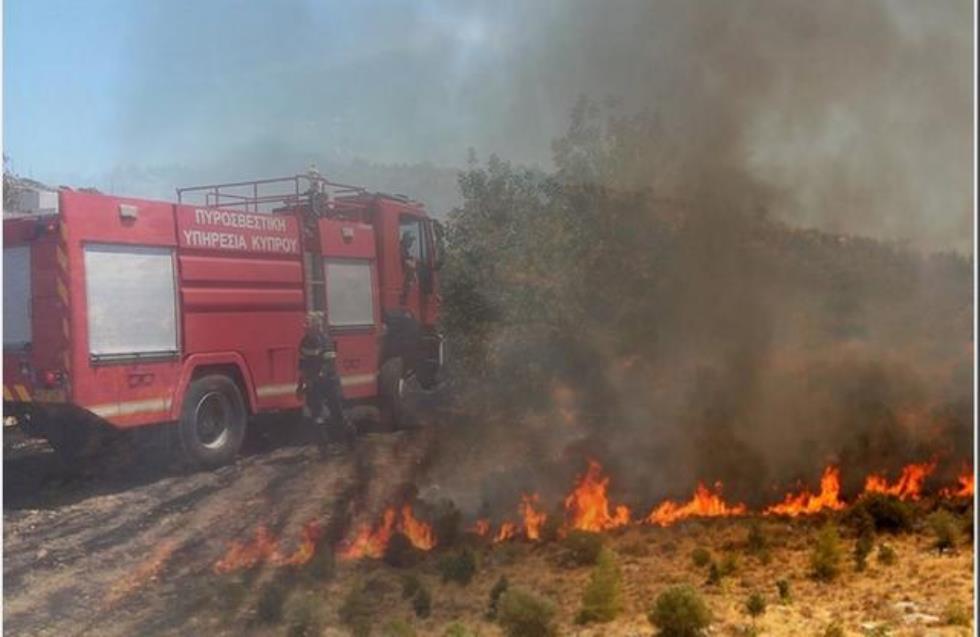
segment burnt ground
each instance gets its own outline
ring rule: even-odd
[[[955,625],[947,618],[951,607],[973,615],[973,542],[962,536],[952,554],[937,554],[928,525],[920,521],[908,535],[879,535],[875,544],[892,546],[898,562],[887,566],[872,556],[866,571],[858,573],[850,562],[855,538],[844,535],[842,574],[832,583],[815,582],[809,575],[810,552],[823,519],[760,519],[769,547],[764,559],[744,549],[751,518],[692,521],[667,528],[635,527],[609,534],[604,541],[617,553],[623,576],[623,610],[613,623],[581,626],[574,623],[592,567],[569,568],[561,563],[562,547],[557,543],[533,544],[517,541],[479,548],[479,569],[466,588],[440,579],[438,550],[410,568],[393,568],[377,560],[337,561],[323,577],[308,567],[264,566],[218,575],[213,568],[233,540],[250,541],[260,526],[268,527],[285,555],[295,550],[304,523],[316,518],[328,534],[317,555],[330,555],[329,538],[343,536],[350,525],[375,520],[387,503],[401,498],[435,452],[439,424],[396,433],[364,433],[353,453],[340,451],[323,462],[302,429],[282,419],[255,426],[237,463],[214,471],[184,471],[171,467],[149,468],[122,450],[81,471],[68,471],[44,443],[28,440],[7,429],[4,433],[4,630],[9,635],[319,635],[335,637],[350,634],[340,621],[345,598],[353,589],[371,590],[370,615],[377,635],[442,635],[458,621],[474,635],[502,635],[501,627],[485,617],[490,592],[501,577],[555,604],[560,635],[627,637],[654,634],[646,616],[654,598],[668,586],[689,582],[700,591],[714,616],[711,635],[821,635],[836,622],[848,636],[880,634],[916,636],[972,634],[972,624]],[[268,591],[303,600],[317,617],[309,632],[292,633],[288,609],[272,621],[261,618]],[[400,592],[402,578],[410,571],[432,591],[432,615],[418,619]],[[692,563],[692,551],[704,547],[718,560],[732,556],[737,570],[717,585],[707,585],[705,567]],[[763,617],[752,621],[745,613],[746,598],[755,591],[764,594],[769,604]],[[781,602],[776,593],[776,581],[789,581],[793,599]],[[393,621],[413,627],[414,633],[393,630]]]
[[[352,453],[339,448],[325,462],[292,417],[253,426],[242,455],[235,464],[211,471],[188,471],[173,467],[149,468],[133,455],[117,450],[81,469],[67,469],[43,441],[29,440],[10,427],[4,431],[3,622],[6,635],[79,635],[196,634],[196,622],[209,619],[208,598],[218,581],[211,569],[233,540],[250,540],[261,524],[280,537],[283,553],[294,549],[304,523],[316,518],[323,526],[344,529],[351,519],[369,518],[374,513],[357,507],[382,504],[412,477],[427,446],[428,428],[392,433],[364,433]]]

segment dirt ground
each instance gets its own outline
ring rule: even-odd
[[[357,509],[358,503],[383,503],[412,481],[424,460],[430,434],[425,430],[363,436],[354,454],[338,453],[322,463],[301,432],[274,427],[254,435],[245,454],[233,466],[203,472],[142,471],[132,466],[100,466],[79,474],[67,472],[45,445],[7,433],[4,450],[4,630],[9,635],[287,635],[286,621],[260,622],[263,591],[276,586],[311,600],[322,623],[315,634],[346,635],[337,615],[342,601],[354,583],[372,582],[376,634],[400,634],[384,630],[391,620],[402,620],[420,635],[441,635],[456,621],[476,635],[501,635],[499,627],[484,618],[490,589],[500,576],[556,604],[561,635],[625,636],[654,634],[645,614],[658,593],[674,583],[692,583],[702,592],[715,617],[710,634],[750,634],[753,624],[743,609],[750,593],[761,592],[769,602],[765,614],[753,623],[758,635],[823,635],[828,625],[837,621],[848,635],[967,635],[973,628],[942,625],[948,606],[956,604],[973,616],[973,548],[965,541],[953,555],[937,555],[926,531],[883,538],[897,553],[897,563],[887,567],[870,558],[867,572],[855,573],[850,557],[854,540],[844,538],[844,571],[836,583],[819,584],[808,577],[808,555],[817,522],[764,520],[763,529],[771,544],[767,562],[745,553],[746,520],[693,521],[665,529],[636,527],[608,535],[607,543],[618,554],[624,580],[625,610],[614,623],[580,627],[573,622],[590,569],[558,566],[559,546],[514,542],[480,549],[478,574],[467,587],[441,583],[433,554],[413,569],[432,592],[432,615],[418,620],[400,593],[402,571],[373,560],[337,563],[328,577],[312,578],[291,567],[264,567],[218,575],[212,569],[233,540],[249,540],[263,524],[279,539],[284,553],[294,549],[304,523],[316,518],[327,530],[338,519],[369,520],[379,512]],[[691,551],[700,545],[719,558],[731,552],[739,556],[737,571],[717,586],[705,585],[705,568],[693,565]],[[792,600],[781,604],[775,589],[779,578],[789,581]]]

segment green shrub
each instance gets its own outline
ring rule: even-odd
[[[312,558],[303,568],[303,574],[317,581],[326,581],[333,577],[335,570],[335,562],[333,552],[326,546],[321,544],[315,552]]]
[[[500,597],[508,589],[509,585],[508,579],[505,575],[501,575],[490,590],[488,609],[486,613],[486,617],[491,620],[495,619],[497,615]]]
[[[413,573],[409,573],[401,576],[401,595],[403,599],[411,599],[423,585],[417,574]]]
[[[462,514],[452,501],[448,500],[443,500],[437,506],[432,517],[432,522],[433,532],[439,546],[442,547],[451,547],[455,545],[461,536],[462,522]]]
[[[377,610],[375,603],[376,596],[363,583],[358,581],[352,585],[338,610],[338,615],[341,622],[349,628],[355,637],[364,637],[370,634],[372,623]]]
[[[547,517],[545,521],[541,526],[539,539],[543,542],[555,542],[559,540],[563,518],[560,513],[553,513]]]
[[[416,616],[420,618],[427,618],[431,613],[431,594],[426,586],[422,585],[415,591],[412,597],[412,607]]]
[[[861,525],[860,519],[866,514],[873,520],[875,531],[896,532],[908,531],[912,528],[913,512],[910,506],[895,496],[877,493],[871,493],[862,497],[852,509],[848,516],[855,526]]]
[[[835,622],[830,624],[824,632],[823,637],[846,637],[845,633],[843,629],[840,624]]]
[[[381,633],[383,637],[416,637],[416,630],[406,621],[403,619],[393,619],[385,624],[382,628]]]
[[[438,563],[438,568],[444,583],[450,582],[454,582],[462,586],[468,585],[474,576],[477,570],[476,554],[468,547],[464,547],[441,557]]]
[[[326,623],[326,619],[323,614],[323,602],[310,592],[298,592],[290,595],[287,599],[284,606],[284,614],[287,627],[287,636],[292,637],[312,637],[321,633]]]
[[[660,594],[655,601],[653,608],[648,613],[648,620],[659,629],[659,634],[665,637],[695,637],[702,634],[711,622],[711,613],[707,606],[695,589],[686,585],[670,587]]]
[[[706,583],[713,586],[720,584],[722,578],[721,571],[716,561],[712,560],[710,563]]]
[[[896,552],[892,547],[886,544],[881,544],[878,549],[877,558],[879,563],[886,566],[890,566],[895,564],[897,560]]]
[[[463,625],[457,622],[455,622],[447,627],[443,634],[443,637],[475,637],[475,633],[467,628]]]
[[[752,520],[749,525],[748,535],[746,541],[746,548],[748,552],[757,555],[761,555],[767,551],[769,543],[760,523],[758,520]]]
[[[745,604],[746,611],[753,619],[765,613],[766,609],[766,602],[764,596],[756,591],[749,596]]]
[[[778,595],[780,600],[785,603],[792,600],[789,580],[781,579],[776,582],[776,584]]]
[[[738,571],[739,565],[737,554],[732,553],[727,553],[722,559],[718,566],[721,577],[728,577],[733,575]]]
[[[509,589],[501,595],[498,606],[497,620],[507,637],[551,637],[558,634],[554,619],[555,615],[555,608],[551,603],[540,599],[527,592],[517,589]]]
[[[862,572],[866,569],[867,563],[867,558],[873,548],[873,535],[865,533],[859,536],[855,544],[854,553],[855,568],[858,572]]]
[[[283,607],[288,593],[288,590],[281,581],[275,580],[263,586],[260,592],[256,604],[256,613],[259,620],[264,623],[278,623],[282,618]]]
[[[583,595],[582,607],[575,619],[576,623],[583,624],[594,622],[603,623],[613,620],[622,610],[622,578],[615,554],[605,547],[600,553],[597,562]]]
[[[935,538],[933,545],[939,552],[954,550],[959,538],[959,532],[956,525],[956,521],[952,514],[945,510],[937,510],[929,516],[928,520],[929,526]]]
[[[967,609],[957,602],[951,601],[944,610],[943,617],[945,625],[969,627],[971,622],[971,614]]]
[[[400,532],[395,532],[391,536],[385,548],[382,558],[384,563],[395,568],[406,568],[411,567],[417,564],[421,557],[421,552],[414,546],[406,535]]]
[[[836,578],[840,570],[841,553],[839,536],[836,527],[828,523],[818,534],[817,538],[810,557],[811,574],[813,578],[822,581],[831,581]]]
[[[707,565],[711,562],[711,555],[709,551],[702,547],[697,547],[692,551],[691,556],[693,562],[696,567],[703,567]]]
[[[560,559],[563,565],[570,566],[581,566],[594,565],[604,544],[604,537],[597,533],[579,530],[572,530],[562,541],[562,553]]]

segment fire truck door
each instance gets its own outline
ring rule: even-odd
[[[323,267],[326,290],[327,319],[331,335],[337,344],[337,370],[340,375],[344,396],[348,398],[369,397],[375,395],[377,374],[379,310],[377,306],[378,287],[375,261],[371,259],[341,258],[325,258]]]
[[[414,215],[402,214],[399,221],[399,241],[401,273],[399,305],[407,310],[418,320],[422,319],[424,291],[421,285],[427,275],[426,248],[422,220]]]

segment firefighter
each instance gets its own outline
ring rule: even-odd
[[[400,305],[406,305],[411,286],[416,279],[418,264],[417,260],[412,253],[412,249],[415,239],[414,235],[406,231],[402,236],[400,244],[401,256],[401,262],[404,274],[402,292],[400,296]]]
[[[343,412],[340,380],[336,370],[336,351],[333,343],[326,332],[322,312],[309,312],[306,317],[305,332],[299,344],[299,381],[296,391],[297,398],[305,399],[304,418],[310,420],[317,429],[321,456],[325,455],[327,445],[330,441],[331,435],[341,438],[348,446],[352,446],[356,433],[352,425]],[[329,410],[329,424],[324,415],[324,402]]]

